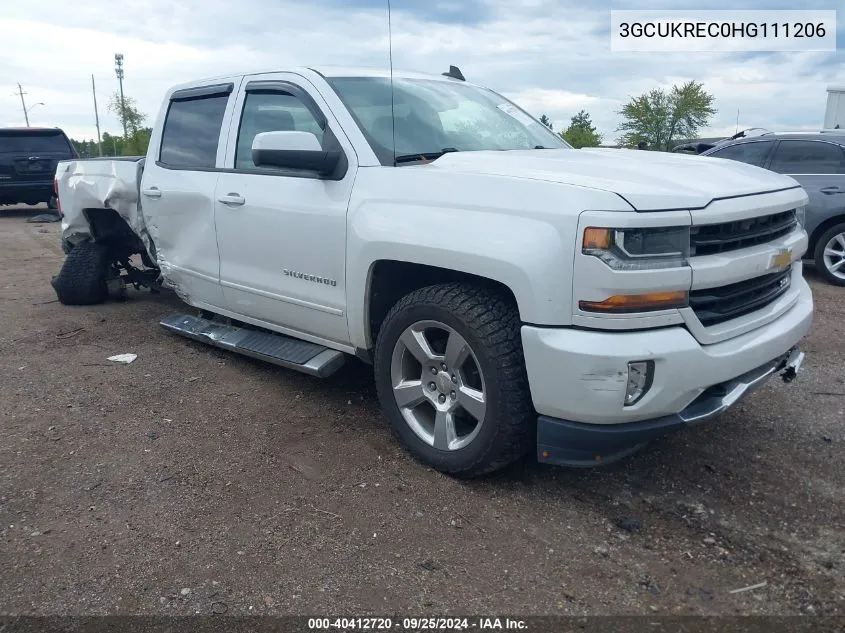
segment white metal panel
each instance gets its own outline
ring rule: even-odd
[[[144,218],[157,252],[157,262],[167,285],[171,286],[183,300],[192,305],[223,306],[222,295],[219,283],[219,259],[214,221],[214,192],[219,174],[214,169],[196,170],[166,168],[157,164],[165,118],[169,109],[171,95],[177,90],[231,82],[234,88],[229,96],[218,138],[216,167],[221,166],[229,123],[241,77],[227,77],[173,87],[167,94],[161,106],[150,142],[141,187],[141,201]]]
[[[322,96],[305,77],[291,72],[247,76],[238,95],[231,123],[225,161],[226,170],[218,175],[215,216],[221,261],[220,276],[228,311],[346,345],[349,338],[346,316],[346,213],[357,170],[357,154]],[[316,102],[347,156],[349,167],[343,179],[339,181],[270,173],[250,173],[234,169],[240,118],[249,81],[285,81],[304,89]],[[246,201],[240,206],[225,205],[218,199],[235,193]]]

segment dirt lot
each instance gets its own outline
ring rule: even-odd
[[[57,224],[26,224],[32,210],[0,211],[0,570],[0,614],[361,613],[670,614],[845,614],[845,469],[842,458],[845,443],[845,291],[812,278],[818,308],[804,371],[791,386],[775,380],[721,420],[680,433],[619,464],[603,470],[580,471],[543,467],[528,461],[494,477],[465,483],[434,473],[407,457],[391,438],[379,410],[369,368],[355,362],[325,382],[215,350],[165,332],[157,320],[182,306],[172,294],[132,293],[129,302],[73,309],[59,304],[48,282],[62,261]],[[126,351],[139,355],[132,365],[110,364],[105,358]],[[762,583],[766,586],[737,593],[730,591]]]

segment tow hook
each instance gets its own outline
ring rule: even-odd
[[[789,383],[794,380],[803,363],[805,356],[805,354],[796,349],[791,351],[785,363],[785,367],[781,376],[785,383]]]

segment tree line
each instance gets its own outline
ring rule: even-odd
[[[144,125],[148,117],[139,108],[134,98],[125,95],[122,101],[119,92],[114,92],[109,101],[108,110],[116,115],[121,125],[126,131],[125,135],[113,135],[106,132],[102,134],[100,148],[95,139],[84,140],[70,139],[78,152],[83,158],[103,156],[145,156],[152,131],[150,127]]]
[[[715,97],[704,89],[703,84],[693,80],[673,87],[669,90],[655,89],[629,100],[618,112],[622,121],[616,131],[621,133],[618,145],[629,148],[642,147],[650,150],[669,151],[681,141],[695,138],[699,131],[706,126],[717,111],[714,107]],[[127,96],[122,99],[116,91],[109,101],[108,109],[116,115],[126,132],[124,136],[103,133],[101,142],[103,156],[138,156],[146,154],[152,129],[144,125],[148,117],[140,111],[135,99]],[[598,147],[604,138],[597,130],[588,112],[582,109],[571,118],[568,127],[558,135],[575,148]],[[101,155],[96,142],[92,140],[71,140],[82,157],[93,157]],[[553,131],[553,123],[544,113],[539,120]]]
[[[655,89],[629,100],[618,113],[623,120],[616,131],[622,133],[619,139],[619,146],[630,148],[639,147],[660,151],[671,151],[679,142],[695,138],[699,131],[706,126],[717,111],[713,106],[716,97],[704,90],[703,84],[695,81],[690,81],[680,85],[675,85],[669,90]],[[598,134],[589,115],[584,109],[571,118],[568,128],[558,134],[575,148],[600,146],[603,136]],[[553,130],[553,124],[544,113],[539,120]]]

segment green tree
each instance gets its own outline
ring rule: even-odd
[[[95,140],[82,140],[70,139],[80,157],[85,158],[95,157],[99,156],[97,144]]]
[[[638,97],[632,98],[618,113],[624,118],[622,123],[616,130],[623,132],[620,141],[623,146],[634,147],[640,142],[645,142],[649,149],[668,151],[672,149],[674,139],[695,138],[699,130],[707,125],[712,117],[717,111],[713,106],[716,97],[704,90],[702,83],[692,80],[679,86],[675,85],[670,91],[655,89]]]
[[[120,93],[116,92],[112,95],[107,108],[117,116],[122,126],[126,131],[126,138],[122,139],[118,155],[145,155],[148,147],[151,129],[143,126],[148,116],[141,112],[134,98],[125,95],[121,102]],[[109,137],[114,150],[117,146],[117,137]],[[104,153],[108,153],[104,134]]]
[[[575,148],[590,147],[596,147],[600,145],[602,141],[602,137],[597,131],[591,120],[590,115],[585,110],[581,110],[571,118],[570,123],[566,130],[560,133],[561,138],[562,138]]]
[[[546,126],[551,130],[553,130],[553,124],[552,122],[546,114],[542,114],[539,120],[542,124]]]

